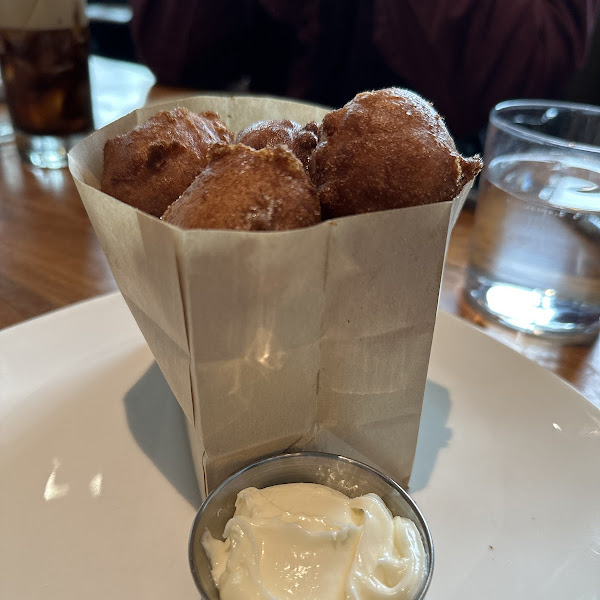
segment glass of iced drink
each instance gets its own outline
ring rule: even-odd
[[[7,102],[19,152],[23,159],[38,167],[47,168],[61,168],[67,166],[67,151],[82,137],[93,129],[93,122],[88,65],[89,33],[84,0],[21,0],[17,3],[12,0],[0,0],[0,63]]]
[[[598,333],[600,324],[600,107],[542,100],[514,100],[501,103],[491,111],[484,156],[485,163],[476,210],[474,231],[464,297],[476,309],[492,320],[524,332],[569,343],[590,343]]]

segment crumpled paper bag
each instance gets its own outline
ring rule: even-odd
[[[202,96],[135,111],[84,139],[68,154],[71,173],[121,291],[161,369],[189,421],[191,447],[203,495],[238,468],[264,455],[304,449],[337,453],[365,461],[406,486],[410,475],[417,438],[447,238],[468,190],[449,202],[341,218],[303,229],[281,232],[254,232],[182,230],[139,211],[99,191],[105,141],[143,122],[158,110],[184,106],[195,111],[216,110],[234,133],[261,119],[289,118],[298,122],[321,121],[326,108],[270,98]]]

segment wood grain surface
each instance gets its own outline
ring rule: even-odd
[[[22,164],[13,142],[0,143],[0,328],[8,327],[55,309],[118,289],[88,219],[68,170],[43,170]],[[440,300],[440,308],[463,318],[483,328],[493,337],[566,380],[600,408],[600,343],[596,338],[590,346],[564,346],[512,331],[488,322],[469,308],[462,299],[469,244],[473,225],[473,210],[467,206],[463,211],[453,232],[446,263]],[[153,103],[191,95],[192,91],[154,86],[146,102]],[[115,74],[110,83],[118,103],[119,91],[118,84],[120,63],[114,61]],[[6,116],[5,108],[0,105],[0,120]]]

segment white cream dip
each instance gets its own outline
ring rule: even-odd
[[[316,484],[294,483],[261,489],[248,488],[238,493],[235,515],[228,521],[223,534],[224,541],[216,540],[206,530],[202,537],[202,544],[210,561],[212,575],[222,600],[346,600],[412,599],[425,576],[426,560],[421,538],[414,523],[409,519],[393,517],[379,496],[371,494],[351,499],[330,488]]]

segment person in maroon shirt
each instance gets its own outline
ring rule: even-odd
[[[291,97],[339,107],[360,91],[394,85],[412,88],[433,102],[455,136],[473,137],[486,123],[489,110],[500,100],[519,97],[557,97],[578,67],[582,66],[600,4],[599,0],[305,0],[299,2],[270,0],[130,0],[133,10],[132,32],[141,60],[153,70],[160,83],[195,87],[206,90],[236,89],[239,82],[246,82],[248,91]]]

